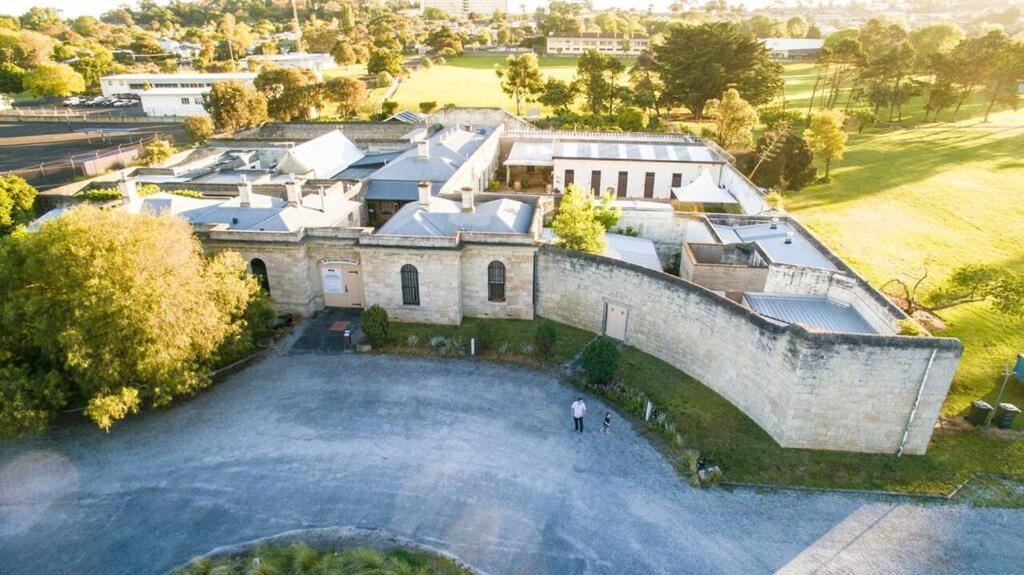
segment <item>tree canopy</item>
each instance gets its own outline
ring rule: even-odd
[[[59,410],[84,403],[87,415],[103,430],[144,405],[161,406],[207,385],[206,374],[223,348],[247,336],[246,313],[260,294],[257,281],[246,273],[245,265],[237,255],[228,251],[206,259],[187,221],[173,216],[155,216],[82,206],[42,225],[37,232],[12,234],[0,241],[0,326],[0,428],[7,436],[40,429]]]
[[[569,184],[565,189],[551,226],[557,235],[559,245],[568,249],[594,253],[603,253],[606,246],[604,233],[618,221],[621,211],[617,209],[611,209],[609,205],[611,197],[606,197],[599,202],[595,202],[593,191],[582,191],[576,184]]]
[[[769,102],[783,87],[782,66],[771,59],[770,54],[757,38],[741,31],[735,24],[722,22],[691,26],[671,25],[663,42],[655,44],[653,50],[660,78],[664,84],[666,97],[672,103],[684,105],[699,118],[708,100],[718,97],[732,86],[749,102],[756,106]]]
[[[268,119],[267,99],[254,87],[238,81],[214,82],[210,92],[204,97],[204,106],[218,130],[234,131],[262,124]]]
[[[813,113],[810,118],[809,127],[805,130],[803,135],[808,144],[815,154],[825,161],[825,178],[829,178],[831,162],[842,158],[848,136],[844,129],[845,114],[837,110],[822,109]]]
[[[14,175],[0,176],[0,234],[8,233],[18,226],[28,224],[34,217],[33,207],[37,191],[22,178]]]
[[[42,96],[65,97],[85,90],[85,81],[82,75],[69,66],[64,64],[45,63],[26,73],[22,79],[23,88],[35,96]]]
[[[529,101],[536,97],[542,90],[544,86],[544,81],[540,71],[537,56],[532,53],[524,53],[524,54],[507,56],[507,67],[498,66],[495,70],[496,75],[501,79],[501,87],[504,93],[512,97],[516,105],[516,114],[521,115],[521,105],[523,101]]]
[[[758,122],[758,112],[734,89],[730,88],[723,94],[721,99],[711,99],[705,105],[703,116],[713,118],[715,125],[715,141],[726,149],[747,149],[753,144],[753,130]]]

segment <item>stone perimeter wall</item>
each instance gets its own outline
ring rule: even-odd
[[[932,352],[934,359],[903,451],[923,455],[963,350],[959,340],[944,338],[811,333],[800,327],[777,324],[705,289],[675,277],[600,256],[544,247],[536,253],[537,315],[602,334],[607,302],[628,308],[626,343],[669,363],[702,382],[742,410],[784,447],[891,453],[897,450]]]

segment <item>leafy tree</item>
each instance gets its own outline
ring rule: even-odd
[[[398,102],[390,100],[384,100],[381,105],[382,114],[385,118],[392,116],[397,112],[398,106]]]
[[[8,233],[18,226],[30,223],[34,217],[33,207],[37,191],[22,178],[14,175],[0,176],[0,235]]]
[[[234,131],[258,125],[268,120],[267,100],[256,88],[238,81],[214,82],[210,92],[204,98],[204,107],[217,129],[224,131]]]
[[[984,94],[988,100],[983,121],[988,122],[991,111],[997,103],[1015,110],[1019,108],[1020,92],[1020,87],[1024,82],[1024,43],[1015,43],[1007,42],[1004,47],[999,60],[989,74],[988,81],[984,90]]]
[[[556,33],[578,33],[582,31],[582,12],[580,3],[560,0],[552,0],[549,4],[546,12],[538,10],[537,14],[538,18],[537,27],[539,32],[544,36],[549,36]]]
[[[543,86],[543,78],[540,71],[537,56],[531,52],[518,55],[512,55],[507,58],[507,67],[498,66],[495,70],[496,75],[501,81],[501,87],[504,93],[512,97],[516,105],[516,114],[521,115],[521,105],[523,101],[530,101],[542,92]]]
[[[420,102],[418,106],[421,113],[426,114],[430,114],[436,109],[438,105],[436,101],[424,101]]]
[[[619,363],[619,352],[615,344],[609,338],[601,336],[590,342],[584,349],[581,355],[581,365],[586,375],[588,382],[595,385],[603,385],[609,383],[618,371]]]
[[[401,55],[398,51],[387,49],[374,49],[370,54],[367,64],[367,72],[371,75],[375,75],[385,71],[393,76],[399,75],[402,71],[402,59]]]
[[[389,321],[387,311],[381,306],[374,304],[364,313],[361,319],[361,327],[371,344],[375,346],[381,346],[387,343],[389,336]]]
[[[953,114],[954,119],[958,114],[962,105],[974,92],[978,87],[986,84],[992,76],[994,68],[1004,54],[1008,40],[1002,31],[991,31],[983,36],[968,38],[958,43],[951,53],[954,69],[956,70],[955,83],[958,88],[959,96]]]
[[[284,122],[290,121],[294,119],[307,117],[311,107],[316,107],[322,104],[322,93],[317,90],[315,85],[317,81],[316,77],[311,71],[297,68],[286,68],[282,67],[266,69],[259,73],[253,81],[254,86],[266,97],[268,114],[272,119]]]
[[[0,64],[0,93],[20,93],[23,89],[23,79],[26,72],[16,64],[12,62],[4,62]]]
[[[933,311],[939,311],[966,304],[990,301],[999,312],[1019,317],[1024,315],[1024,276],[1010,271],[1000,266],[985,264],[969,264],[956,269],[942,286],[928,294],[926,300]]]
[[[83,76],[67,65],[47,63],[49,64],[42,64],[24,75],[23,80],[23,88],[35,96],[42,96],[65,97],[85,90],[85,82]]]
[[[350,3],[343,3],[340,7],[338,17],[339,27],[343,33],[347,34],[351,33],[355,25],[355,11]]]
[[[446,50],[450,50],[449,56],[461,55],[464,51],[463,46],[463,40],[461,36],[453,31],[446,25],[434,29],[429,32],[425,40],[425,44],[431,48],[436,53],[441,53]]]
[[[801,16],[792,16],[786,23],[786,29],[787,35],[791,38],[805,38],[809,30],[809,23]]]
[[[497,33],[496,40],[499,45],[507,47],[512,44],[513,40],[513,36],[511,28],[506,24],[499,27]]]
[[[593,204],[593,192],[584,192],[575,184],[569,184],[566,188],[551,226],[557,235],[559,244],[568,249],[594,253],[603,253],[606,246],[604,234],[606,229],[598,219]]]
[[[59,410],[85,402],[87,415],[104,430],[144,404],[161,406],[209,384],[206,376],[222,347],[246,336],[245,313],[258,294],[258,283],[246,273],[242,259],[228,251],[207,260],[187,221],[171,216],[154,216],[82,206],[44,224],[37,233],[8,235],[0,245],[0,331],[0,427],[9,435],[41,429]]]
[[[647,118],[642,109],[630,106],[622,106],[615,112],[614,119],[615,125],[622,130],[628,132],[638,132],[644,130],[647,125]]]
[[[747,101],[756,106],[769,102],[783,87],[782,66],[771,59],[770,54],[756,38],[739,30],[735,24],[719,22],[692,26],[671,25],[663,42],[654,45],[654,55],[661,79],[664,83],[666,98],[669,102],[684,105],[699,118],[707,101],[721,95],[728,87],[734,87]]]
[[[909,41],[916,53],[915,68],[922,68],[926,66],[928,57],[937,54],[949,54],[965,36],[963,31],[957,24],[950,22],[943,22],[916,29],[909,34]]]
[[[817,175],[817,170],[813,163],[813,153],[806,141],[790,131],[787,125],[765,133],[759,138],[755,148],[756,153],[748,158],[744,167],[752,182],[760,187],[768,189],[781,189],[797,191],[814,181]]]
[[[653,110],[656,117],[660,118],[665,89],[665,85],[661,80],[655,60],[648,52],[640,55],[636,63],[629,71],[629,82],[631,90],[629,100],[635,105],[645,110]]]
[[[339,41],[333,47],[330,52],[336,64],[340,66],[348,65],[356,62],[356,54],[352,47],[347,43],[343,41]]]
[[[346,117],[355,116],[362,105],[366,102],[367,92],[365,83],[359,79],[347,77],[334,77],[323,83],[324,95],[324,100],[335,104],[339,115]]]
[[[825,178],[829,179],[831,162],[842,158],[848,136],[844,129],[845,115],[838,110],[817,110],[811,115],[809,125],[803,135],[811,149],[817,156],[825,162]]]
[[[780,20],[763,15],[755,15],[740,24],[741,30],[757,38],[764,38],[783,37],[787,36],[787,23]]]
[[[81,74],[85,82],[86,86],[98,86],[101,77],[111,74],[114,70],[116,65],[111,52],[105,48],[97,46],[98,47],[91,48],[92,54],[79,56],[77,60],[71,63],[71,67],[80,74]]]
[[[618,88],[618,80],[624,69],[622,61],[594,50],[590,50],[583,54],[577,62],[577,79],[578,91],[582,93],[591,114],[612,113],[619,93]]]
[[[758,122],[758,114],[750,104],[734,89],[730,88],[723,95],[721,100],[715,99],[709,100],[705,105],[703,116],[712,118],[715,123],[715,140],[726,149],[743,149],[748,148],[753,144],[752,133]]]
[[[140,161],[143,165],[150,166],[157,166],[163,164],[174,154],[175,150],[173,146],[167,140],[156,140],[145,146],[141,155]]]
[[[51,61],[53,50],[56,44],[55,40],[48,36],[32,30],[7,31],[0,30],[0,63],[10,62],[15,64],[21,68],[28,69]]]
[[[540,93],[537,98],[537,101],[554,109],[557,114],[564,114],[568,113],[577,95],[577,92],[574,84],[551,77],[549,77],[545,83]]]
[[[49,36],[55,36],[61,33],[66,27],[58,11],[55,8],[35,6],[31,8],[20,17],[21,26],[26,29],[33,30],[43,33]]]

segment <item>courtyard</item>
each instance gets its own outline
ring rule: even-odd
[[[695,489],[683,484],[658,451],[616,416],[609,435],[598,434],[595,425],[607,407],[588,397],[587,433],[573,434],[568,406],[579,392],[547,375],[516,367],[480,362],[350,354],[312,348],[274,354],[188,402],[125,421],[107,435],[82,421],[64,422],[42,436],[0,445],[0,561],[6,573],[159,573],[211,549],[292,530],[344,526],[384,529],[455,554],[487,573],[685,573],[1013,571],[1024,558],[1018,531],[1024,510],[989,509],[837,495]]]

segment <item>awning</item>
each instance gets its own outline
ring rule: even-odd
[[[551,143],[537,142],[514,142],[508,157],[504,162],[506,166],[553,166],[553,147]]]
[[[737,204],[738,202],[729,192],[719,187],[715,182],[707,169],[703,169],[699,176],[693,182],[682,188],[676,187],[670,188],[674,197],[682,202],[706,204]]]

